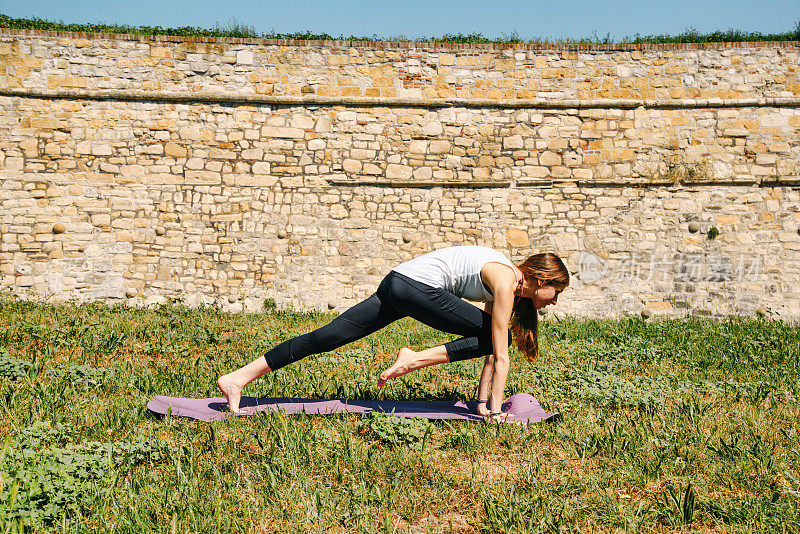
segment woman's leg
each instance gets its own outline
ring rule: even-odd
[[[384,295],[385,282],[382,282],[377,292],[364,301],[347,310],[329,323],[311,332],[283,342],[269,351],[263,356],[235,371],[221,377],[218,381],[218,386],[227,400],[231,411],[238,414],[241,392],[246,385],[257,378],[310,355],[327,352],[366,336],[380,329],[403,316],[379,295]]]
[[[406,347],[400,349],[395,363],[389,368],[379,375],[378,386],[382,388],[389,379],[398,377],[419,369],[430,366],[450,362],[445,345],[440,345],[422,351],[416,352]]]
[[[400,349],[396,363],[380,375],[378,384],[382,387],[387,380],[427,366],[485,356],[492,353],[491,315],[445,290],[431,287],[400,275],[396,277],[391,285],[390,302],[399,311],[441,331],[460,335],[464,337],[417,353],[407,348]],[[507,343],[511,343],[510,331]]]

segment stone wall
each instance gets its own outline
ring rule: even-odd
[[[800,96],[798,43],[565,47],[190,39],[4,31],[0,41],[0,282],[15,293],[61,300],[101,299],[142,304],[177,298],[193,305],[216,302],[229,310],[259,309],[266,298],[286,306],[341,310],[370,294],[391,266],[427,251],[452,244],[483,244],[500,249],[516,260],[545,249],[562,255],[573,272],[572,288],[559,301],[558,312],[580,315],[765,313],[787,318],[800,317]]]

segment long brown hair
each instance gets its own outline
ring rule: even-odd
[[[538,314],[532,298],[524,297],[517,299],[513,307],[511,322],[512,336],[518,348],[531,363],[539,356],[538,337]],[[560,258],[552,253],[538,253],[530,256],[523,262],[517,266],[523,273],[525,277],[531,280],[538,279],[543,285],[551,285],[563,288],[569,284],[569,272]]]

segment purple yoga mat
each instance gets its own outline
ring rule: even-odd
[[[417,417],[429,419],[484,420],[475,413],[476,403],[470,402],[441,400],[433,401],[344,400],[332,399],[328,400],[296,398],[265,398],[241,397],[240,408],[247,415],[259,412],[269,412],[281,411],[287,414],[297,414],[301,413],[322,415],[343,412],[359,414],[371,411],[380,411],[404,417]],[[165,414],[171,406],[171,416],[187,417],[203,421],[219,421],[231,415],[227,410],[225,399],[221,397],[198,399],[157,396],[148,404],[148,409],[157,414]],[[555,420],[560,414],[546,412],[534,397],[523,392],[511,397],[502,404],[502,411],[513,414],[515,422],[530,423]]]

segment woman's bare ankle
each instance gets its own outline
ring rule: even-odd
[[[415,370],[414,363],[416,359],[417,353],[406,347],[399,349],[395,363],[388,369],[379,375],[378,386],[382,388],[388,380],[404,375],[414,370]]]
[[[232,375],[232,373],[218,378],[217,383],[218,387],[227,401],[230,411],[236,414],[240,413],[239,406],[241,399],[241,393],[244,386],[239,384]]]

